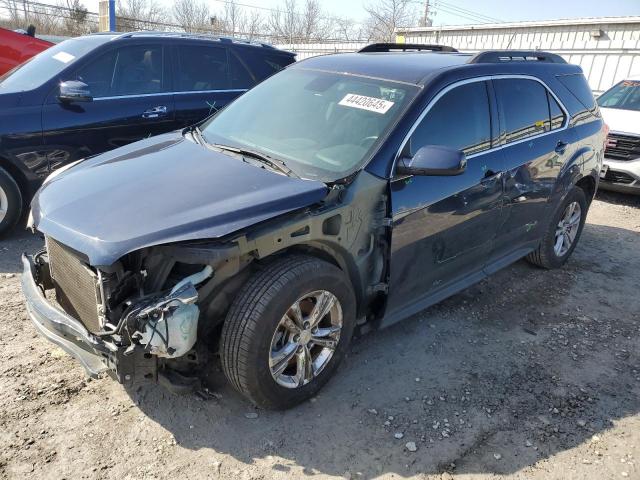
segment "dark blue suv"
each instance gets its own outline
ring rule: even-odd
[[[44,177],[62,165],[116,148],[147,137],[192,125],[210,115],[256,84],[294,61],[294,54],[265,45],[208,36],[195,36],[183,34],[139,32],[122,34],[98,34],[68,40],[53,47],[0,78],[0,234],[12,227]]]
[[[432,52],[396,52],[406,46],[373,45],[361,52],[304,59],[271,77],[198,126],[147,139],[80,162],[47,181],[32,202],[32,226],[46,236],[46,249],[31,257],[23,257],[22,285],[31,318],[39,332],[72,354],[94,375],[106,371],[128,386],[149,379],[180,389],[211,368],[217,355],[231,384],[259,406],[286,408],[314,395],[336,370],[354,332],[391,325],[455,293],[523,257],[542,269],[562,267],[577,246],[598,182],[604,154],[605,126],[580,68],[546,52],[485,52],[471,56],[431,45]],[[42,292],[54,289],[61,309],[55,308]]]

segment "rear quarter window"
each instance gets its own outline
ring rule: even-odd
[[[591,89],[583,74],[571,74],[569,75],[560,75],[556,77],[562,84],[584,108],[594,113],[598,110],[596,101],[594,97]]]
[[[252,71],[258,82],[263,80],[278,72],[295,61],[294,57],[285,53],[278,53],[275,50],[262,47],[245,47],[237,50],[237,53]]]

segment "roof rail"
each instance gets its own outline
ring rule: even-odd
[[[459,52],[455,48],[443,45],[427,44],[389,43],[374,43],[364,47],[357,52],[360,53],[381,52],[402,51],[422,51],[447,52]]]
[[[497,63],[513,61],[534,61],[551,63],[566,64],[567,62],[559,55],[543,51],[509,50],[491,50],[481,52],[472,57],[468,63]]]
[[[226,37],[203,33],[176,32],[166,31],[139,31],[127,32],[119,34],[117,38],[129,38],[137,36],[154,36],[173,37],[199,39],[209,40],[230,43],[234,43],[258,46],[275,49],[275,47],[267,43],[251,41],[232,37]],[[113,34],[115,32],[107,32]]]

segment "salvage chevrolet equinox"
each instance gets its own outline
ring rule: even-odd
[[[23,259],[22,285],[30,317],[40,333],[75,357],[92,376],[106,371],[129,387],[153,380],[177,391],[193,388],[218,356],[229,382],[255,404],[267,408],[288,408],[314,395],[337,370],[354,332],[389,326],[465,288],[523,257],[543,268],[560,268],[575,249],[600,177],[606,130],[581,69],[545,52],[493,51],[472,55],[459,53],[449,47],[375,44],[355,53],[315,57],[292,65],[249,91],[199,126],[150,138],[82,161],[48,179],[33,200],[30,224],[46,238],[46,249]]]

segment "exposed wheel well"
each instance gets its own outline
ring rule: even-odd
[[[579,180],[575,185],[580,188],[584,191],[587,198],[587,203],[591,203],[595,194],[596,188],[596,184],[595,179],[591,176],[585,176]]]

